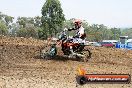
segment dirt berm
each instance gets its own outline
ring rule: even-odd
[[[119,73],[126,74],[132,74],[132,51],[130,50],[125,50],[112,48],[98,47],[90,47],[92,46],[85,47],[90,49],[92,53],[92,56],[87,63],[76,61],[71,59],[69,60],[61,57],[62,53],[60,50],[58,54],[60,57],[50,60],[45,60],[39,57],[40,49],[44,47],[46,45],[45,41],[35,39],[31,38],[20,38],[8,37],[0,36],[0,88],[128,88],[132,88],[132,84],[87,84],[82,86],[78,86],[76,87],[76,79],[75,79],[77,72],[77,68],[82,65],[82,68],[86,69],[87,73],[92,74],[90,73],[99,74],[121,74]]]

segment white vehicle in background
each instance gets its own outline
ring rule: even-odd
[[[101,47],[101,44],[97,42],[89,42],[89,45],[97,47]]]
[[[115,45],[118,41],[119,40],[104,40],[101,42],[109,42]]]
[[[127,43],[130,42],[132,43],[132,39],[130,39],[126,40]]]

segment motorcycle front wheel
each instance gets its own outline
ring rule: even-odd
[[[83,60],[85,62],[86,62],[91,58],[91,54],[92,54],[89,49],[84,49],[81,53],[85,56],[80,59]]]

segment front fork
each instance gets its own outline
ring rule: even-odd
[[[70,45],[70,50],[71,54],[74,54],[73,49],[72,45],[71,47]]]

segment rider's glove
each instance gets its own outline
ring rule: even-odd
[[[66,28],[64,28],[64,31],[68,31],[68,29]]]

